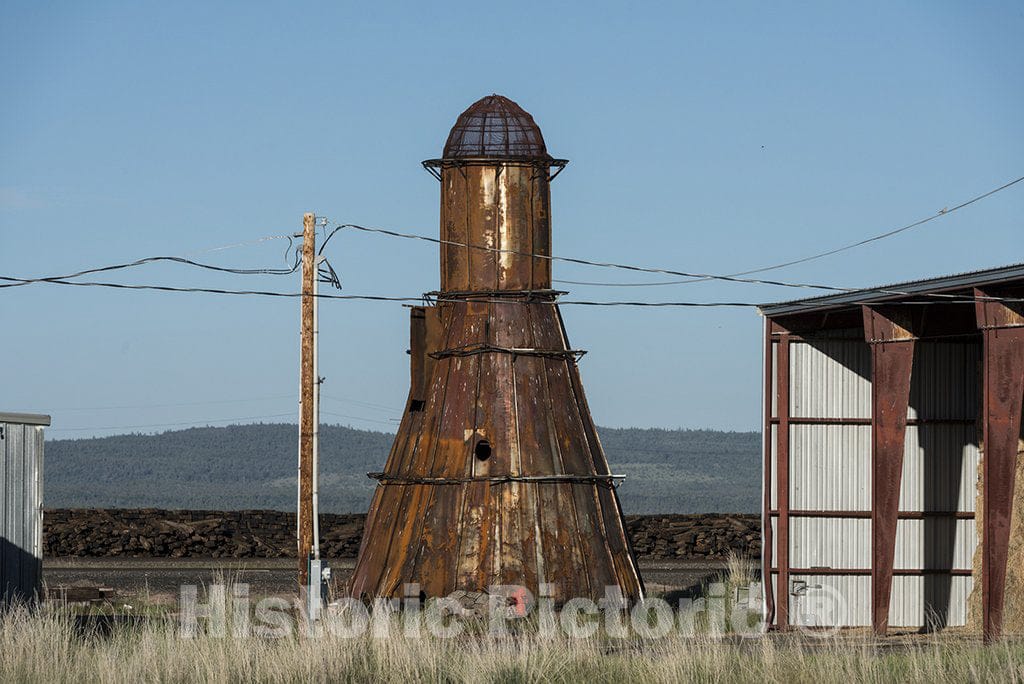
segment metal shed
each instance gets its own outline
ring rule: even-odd
[[[50,425],[50,416],[44,415],[0,412],[0,453],[4,457],[0,466],[0,482],[3,486],[3,497],[0,503],[0,579],[2,579],[4,604],[36,598],[41,587],[42,571],[43,484],[44,426]]]
[[[765,595],[769,624],[780,630],[805,621],[808,605],[826,595],[840,598],[846,609],[823,618],[836,626],[871,626],[882,635],[889,626],[932,629],[965,624],[976,577],[973,558],[981,543],[981,620],[986,638],[998,638],[1002,628],[1015,473],[1018,469],[1024,372],[1024,265],[1018,265],[764,306],[764,507],[763,514]]]

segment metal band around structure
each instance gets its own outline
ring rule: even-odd
[[[581,483],[614,484],[625,479],[626,475],[590,475],[570,474],[548,475],[505,475],[485,477],[437,478],[392,476],[382,472],[371,472],[366,475],[371,479],[377,480],[382,484],[420,484],[439,485],[462,484],[477,482],[501,483],[510,482],[555,483]]]
[[[436,359],[451,357],[461,357],[491,353],[503,353],[515,356],[530,356],[552,358],[572,358],[576,361],[588,352],[584,350],[573,350],[501,347],[490,345],[473,345],[469,346],[442,350],[430,353],[429,356]]]

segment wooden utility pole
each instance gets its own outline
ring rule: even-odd
[[[308,560],[312,551],[314,531],[313,492],[313,446],[315,423],[315,400],[314,395],[317,385],[315,376],[314,349],[314,296],[317,267],[315,261],[315,214],[305,212],[303,219],[301,319],[299,452],[298,469],[298,504],[297,508],[298,574],[300,586],[307,586]]]

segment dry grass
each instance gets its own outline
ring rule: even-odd
[[[116,629],[108,636],[82,635],[67,611],[43,611],[33,614],[17,609],[0,618],[0,681],[70,682],[293,681],[344,681],[517,682],[521,681],[608,682],[631,681],[656,682],[698,681],[703,682],[890,682],[983,681],[1024,682],[1024,644],[1003,644],[986,648],[976,641],[960,639],[919,640],[880,646],[868,639],[765,638],[727,642],[677,636],[648,640],[615,640],[599,636],[582,640],[559,636],[546,639],[530,628],[512,638],[494,638],[481,633],[454,639],[404,637],[396,624],[389,639],[376,639],[368,635],[347,639],[329,635],[315,640],[291,637],[281,639],[180,637],[175,623],[157,619],[138,627]]]

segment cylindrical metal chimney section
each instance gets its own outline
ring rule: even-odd
[[[441,159],[429,162],[439,173],[442,185],[441,228],[441,292],[546,291],[551,287],[550,253],[551,239],[549,179],[551,167],[562,167],[566,162],[552,159],[546,150],[542,135],[531,115],[507,98],[493,94],[475,103],[460,116],[451,131]]]

